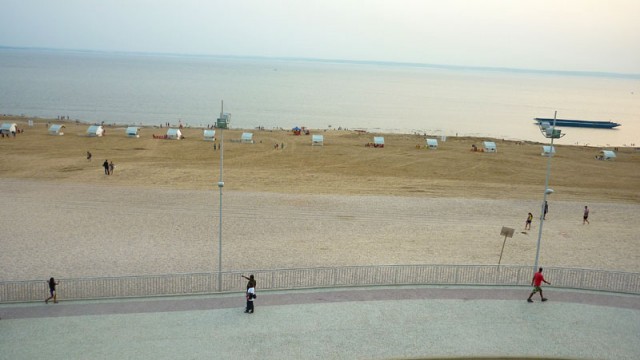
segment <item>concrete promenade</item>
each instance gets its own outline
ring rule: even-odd
[[[497,287],[455,287],[417,286],[350,288],[259,292],[259,282],[255,314],[244,314],[244,294],[235,294],[87,301],[61,301],[57,304],[27,303],[0,305],[0,359],[371,359],[479,357],[533,357],[587,359],[640,359],[640,296],[559,289],[551,287],[543,288],[549,301],[542,304],[536,294],[534,303],[525,302],[531,288]]]

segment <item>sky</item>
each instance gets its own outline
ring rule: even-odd
[[[296,0],[26,0],[0,0],[0,46],[135,52],[354,60],[566,71],[584,71],[640,74],[640,0]]]

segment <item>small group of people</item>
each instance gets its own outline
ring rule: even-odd
[[[584,207],[583,216],[583,225],[585,224],[589,224],[589,219],[588,221],[590,211],[587,205]],[[526,219],[524,229],[526,230],[530,230],[533,217],[532,213],[529,212]],[[546,216],[548,212],[548,204],[545,200],[543,214],[543,220],[546,220]]]
[[[245,313],[254,313],[254,300],[257,298],[255,289],[256,287],[256,281],[254,275],[252,274],[248,277],[242,274],[241,276],[248,280],[246,287],[246,291],[245,296],[246,300]],[[535,273],[530,284],[534,287],[526,301],[530,303],[533,302],[532,298],[535,293],[539,293],[542,302],[548,301],[543,295],[541,285],[543,282],[550,285],[551,283],[545,279],[542,273],[544,268],[540,267],[538,272]],[[60,282],[51,277],[48,282],[50,296],[44,302],[48,304],[49,300],[53,299],[53,303],[58,303],[57,299],[56,286],[60,284]]]
[[[104,172],[105,170],[105,175],[112,175],[114,171],[115,167],[115,166],[112,160],[110,163],[109,161],[105,159],[104,163],[103,161]]]

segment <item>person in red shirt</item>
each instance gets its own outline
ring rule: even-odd
[[[538,272],[534,274],[531,284],[534,288],[527,300],[527,302],[533,302],[532,297],[535,293],[539,292],[540,293],[541,301],[547,301],[547,299],[543,297],[543,293],[541,287],[542,282],[543,282],[550,285],[551,283],[545,280],[543,275],[542,272],[543,271],[542,267],[540,267]]]

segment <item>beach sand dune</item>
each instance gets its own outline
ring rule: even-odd
[[[498,154],[470,153],[471,144],[480,145],[482,139],[450,138],[435,151],[415,148],[424,144],[424,135],[384,134],[386,145],[384,149],[364,147],[373,135],[347,131],[325,130],[325,146],[312,148],[309,136],[294,136],[285,131],[253,131],[256,144],[239,144],[241,130],[225,130],[223,217],[223,270],[264,269],[300,267],[391,264],[497,264],[503,239],[499,233],[503,225],[517,229],[515,236],[507,240],[502,263],[533,265],[547,160],[540,155],[542,145],[498,140]],[[184,141],[155,140],[150,134],[164,134],[162,129],[144,128],[139,139],[125,138],[124,127],[108,127],[105,138],[83,137],[87,125],[68,123],[64,136],[47,136],[44,121],[37,120],[35,125],[13,139],[0,139],[0,184],[4,190],[0,214],[4,228],[0,240],[0,280],[46,279],[52,275],[62,278],[217,271],[219,220],[219,151],[213,151],[211,143],[202,140],[202,129],[185,129]],[[594,161],[598,148],[562,146],[552,161],[550,213],[544,225],[540,265],[640,272],[640,222],[640,155],[633,149],[620,149],[617,161]],[[114,175],[106,176],[100,166],[106,158],[117,164]],[[587,204],[591,209],[591,225],[582,225],[582,209]],[[527,212],[534,213],[533,230],[522,232]],[[284,149],[274,150],[274,144],[286,144]],[[86,150],[93,153],[92,161],[86,160]]]

